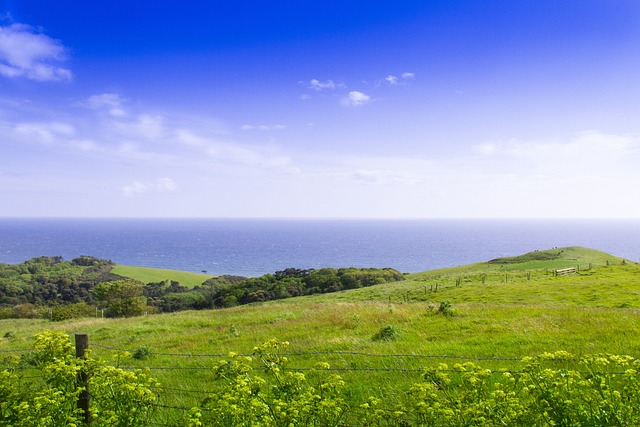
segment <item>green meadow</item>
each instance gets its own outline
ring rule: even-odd
[[[190,288],[201,285],[205,281],[213,276],[205,274],[196,273],[173,270],[133,266],[115,265],[111,271],[112,273],[134,279],[144,283],[160,282],[165,281],[177,281],[183,286]]]
[[[576,356],[603,353],[640,357],[640,265],[593,249],[570,247],[541,251],[469,265],[405,275],[404,281],[351,290],[247,305],[225,309],[181,312],[121,319],[89,318],[58,322],[35,319],[7,319],[0,322],[0,352],[31,348],[33,335],[45,329],[69,333],[88,333],[92,353],[122,366],[148,368],[167,390],[162,403],[171,408],[188,408],[196,405],[215,385],[211,368],[230,352],[251,355],[255,346],[273,338],[290,343],[286,353],[289,370],[307,370],[318,362],[327,362],[348,384],[348,398],[355,404],[373,396],[399,401],[407,397],[401,393],[420,379],[422,369],[442,363],[452,364],[471,360],[490,369],[517,369],[521,358],[549,352],[566,351]],[[136,271],[140,280],[179,280],[163,271],[117,266],[114,272],[128,276]],[[556,276],[556,269],[575,268],[575,272]],[[135,357],[120,360],[122,354],[114,350],[125,350]],[[186,274],[195,281],[198,275]]]

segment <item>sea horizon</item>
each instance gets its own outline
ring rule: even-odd
[[[640,219],[511,219],[331,218],[144,218],[0,217],[0,263],[16,264],[38,256],[61,256],[68,260],[83,254],[111,260],[119,264],[207,273],[213,275],[233,274],[253,277],[289,268],[356,267],[388,267],[411,273],[484,261],[499,257],[564,246],[584,246],[636,261],[640,258],[640,250],[636,244],[640,238]]]

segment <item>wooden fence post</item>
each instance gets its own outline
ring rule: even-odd
[[[88,425],[91,421],[90,408],[90,398],[88,377],[88,373],[83,370],[78,375],[79,386],[84,388],[83,389],[78,397],[77,407],[83,411],[84,422]],[[89,346],[88,335],[76,333],[75,336],[76,358],[80,358],[84,357],[85,353]]]

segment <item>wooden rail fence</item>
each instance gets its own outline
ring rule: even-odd
[[[558,276],[564,275],[573,274],[577,272],[577,268],[575,267],[568,267],[570,268],[556,269],[555,271],[555,275]]]

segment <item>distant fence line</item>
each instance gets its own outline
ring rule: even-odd
[[[389,303],[396,302],[409,302],[412,300],[418,302],[429,302],[420,296],[429,296],[443,290],[462,286],[464,284],[480,283],[483,285],[489,285],[499,283],[507,283],[513,280],[530,280],[542,277],[562,277],[573,274],[579,273],[581,271],[610,266],[612,263],[607,259],[604,264],[586,263],[582,264],[578,263],[572,266],[553,269],[548,268],[517,271],[513,270],[501,272],[500,271],[485,273],[471,273],[467,274],[453,273],[427,275],[414,279],[420,284],[413,289],[392,295],[388,296]],[[619,264],[624,265],[628,262],[623,259]]]

